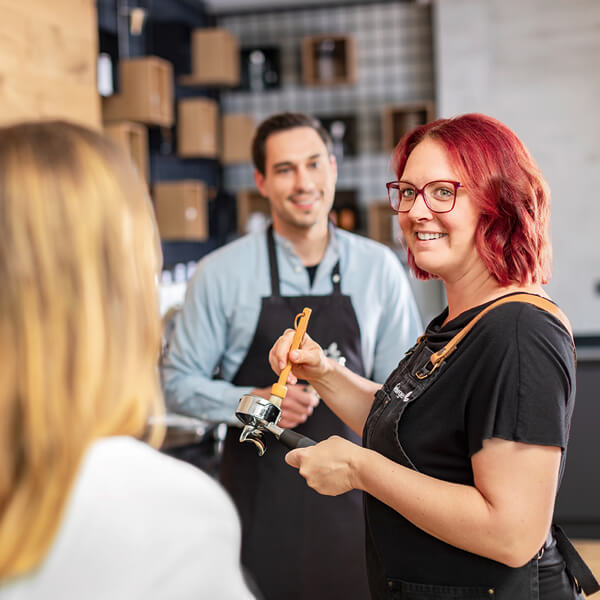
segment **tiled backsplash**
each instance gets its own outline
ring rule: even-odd
[[[251,114],[257,123],[271,114],[287,110],[304,112],[319,116],[352,115],[356,116],[357,155],[344,158],[340,166],[338,185],[339,189],[356,188],[361,206],[385,198],[385,182],[393,178],[390,153],[382,150],[382,112],[385,105],[434,99],[434,83],[431,10],[429,6],[397,2],[380,2],[344,7],[304,9],[221,17],[218,24],[234,33],[240,39],[240,47],[275,46],[280,48],[282,88],[259,92],[222,92],[222,112]],[[304,36],[333,33],[352,35],[356,42],[356,84],[325,87],[306,87],[301,82],[301,47]],[[227,166],[224,171],[225,185],[230,192],[254,186],[251,165]]]

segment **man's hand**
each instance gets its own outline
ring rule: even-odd
[[[296,384],[292,385],[288,384],[286,395],[282,402],[281,406],[282,414],[278,426],[286,429],[293,428],[306,421],[309,416],[313,414],[313,409],[319,404],[319,397],[305,385],[301,384]],[[260,388],[254,389],[251,393],[269,400],[271,394],[271,388]]]

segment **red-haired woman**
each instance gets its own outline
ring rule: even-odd
[[[335,496],[351,489],[364,490],[369,574],[372,598],[427,600],[446,598],[459,599],[555,600],[581,597],[573,574],[585,585],[585,570],[563,533],[551,527],[555,499],[563,468],[575,393],[574,349],[568,321],[543,290],[550,272],[549,189],[525,146],[509,128],[492,118],[476,113],[449,119],[441,119],[412,130],[396,147],[395,164],[398,180],[387,184],[391,205],[396,212],[407,245],[409,263],[418,279],[441,278],[449,302],[381,388],[326,358],[321,349],[307,334],[299,350],[289,353],[293,368],[290,380],[307,379],[333,411],[363,437],[363,448],[335,436],[309,448],[294,450],[285,457],[318,493]],[[286,331],[269,354],[272,367],[278,373],[287,362],[292,332]]]

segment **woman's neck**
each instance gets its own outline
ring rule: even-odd
[[[519,292],[530,293],[548,297],[540,284],[527,284],[521,285],[516,283],[504,286],[500,285],[488,272],[485,276],[476,278],[469,282],[462,281],[451,284],[445,282],[446,293],[448,302],[448,315],[443,324],[445,324],[467,310],[494,300],[507,294]]]

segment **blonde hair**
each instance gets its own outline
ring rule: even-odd
[[[19,124],[0,130],[0,579],[27,571],[41,562],[56,534],[68,496],[86,449],[97,438],[116,435],[144,437],[156,446],[164,431],[147,427],[149,417],[163,414],[157,367],[160,342],[160,322],[155,278],[160,267],[160,248],[145,186],[138,178],[128,158],[110,140],[82,127],[61,122]]]

